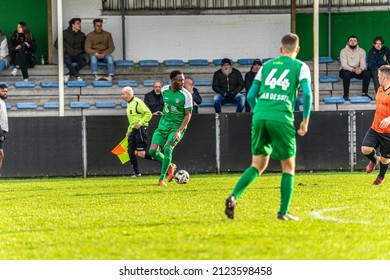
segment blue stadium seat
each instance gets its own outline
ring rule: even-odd
[[[9,87],[9,83],[4,81],[0,81],[0,84],[7,85],[5,86]]]
[[[155,81],[158,81],[156,80],[144,80],[143,82],[143,86],[146,87],[152,87]]]
[[[164,60],[163,62],[165,66],[184,66],[184,61],[180,59],[170,59],[168,60]]]
[[[128,86],[132,87],[136,87],[138,86],[138,82],[135,80],[119,80],[118,83],[118,87],[124,87]]]
[[[86,87],[88,84],[84,81],[68,81],[67,84],[68,87]]]
[[[188,60],[189,65],[192,66],[208,66],[209,64],[208,60],[206,59],[192,59]]]
[[[103,67],[108,65],[106,62],[102,62],[98,61],[97,64],[97,66],[99,66]]]
[[[115,60],[114,63],[115,66],[118,67],[131,67],[135,65],[134,61],[132,60]]]
[[[59,87],[59,83],[57,82],[40,82],[40,87],[43,88],[57,88]]]
[[[140,66],[143,67],[159,66],[160,64],[158,60],[140,60],[139,63]]]
[[[99,102],[95,102],[95,107],[98,108],[115,108],[116,106],[115,102],[101,101]]]
[[[351,84],[353,82],[362,82],[362,79],[352,78],[350,80]]]
[[[195,80],[194,82],[194,86],[212,86],[212,80]]]
[[[214,59],[213,62],[214,65],[217,66],[221,66],[222,59]],[[231,65],[235,64],[234,63],[234,61],[233,60],[229,60],[231,61]]]
[[[128,103],[123,101],[124,102],[120,102],[122,103],[120,104],[122,108],[127,108]]]
[[[74,101],[69,103],[69,107],[73,109],[86,109],[90,108],[90,104],[91,103],[87,102]]]
[[[53,102],[44,102],[42,105],[43,108],[46,109],[58,109],[59,107],[59,102],[55,101]]]
[[[35,88],[36,84],[33,82],[15,82],[14,84],[15,88]]]
[[[244,58],[242,59],[238,59],[237,61],[239,65],[252,65],[254,60],[255,59],[248,58]]]
[[[58,109],[59,107],[59,102],[46,102],[42,104],[42,107],[45,109]]]
[[[350,103],[371,103],[371,99],[369,97],[365,96],[353,96],[349,97],[349,99]]]
[[[319,63],[321,64],[326,63],[330,63],[334,62],[334,59],[330,57],[319,57]]]
[[[336,76],[320,76],[319,79],[320,83],[336,83],[340,81],[340,78]]]
[[[329,97],[323,98],[324,103],[327,104],[341,104],[345,102],[344,98],[340,96],[335,96],[337,97]]]
[[[92,83],[93,87],[112,87],[113,85],[112,81],[93,81]]]
[[[10,103],[6,103],[6,108],[7,110],[11,109],[12,105]]]
[[[16,103],[16,108],[19,109],[37,109],[38,107],[37,103],[33,102],[20,102]]]

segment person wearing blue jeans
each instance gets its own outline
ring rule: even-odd
[[[221,113],[221,105],[228,103],[233,103],[237,104],[236,112],[242,112],[245,106],[245,102],[246,98],[241,92],[244,87],[244,81],[242,75],[240,71],[232,67],[230,59],[224,58],[221,62],[221,69],[217,70],[214,74],[213,78],[212,87],[216,94],[214,97],[214,103],[215,113]]]
[[[87,35],[84,48],[90,59],[91,69],[95,76],[95,80],[99,80],[104,79],[110,81],[112,81],[114,74],[114,60],[112,54],[115,48],[111,33],[103,30],[103,19],[93,19],[94,30]],[[103,78],[98,76],[98,62],[102,62],[107,63],[108,71],[108,78]]]

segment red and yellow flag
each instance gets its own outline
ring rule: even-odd
[[[116,155],[117,155],[122,164],[123,164],[130,160],[130,157],[128,153],[128,139],[126,136],[111,152]]]

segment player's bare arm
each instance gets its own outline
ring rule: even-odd
[[[185,111],[185,117],[184,117],[182,122],[180,126],[174,135],[173,140],[175,141],[179,141],[181,138],[181,133],[185,127],[187,127],[188,124],[191,118],[192,114],[192,110],[189,110]]]

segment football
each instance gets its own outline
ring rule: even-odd
[[[178,170],[180,171],[176,172],[175,177],[175,181],[179,184],[184,184],[188,183],[188,182],[190,178],[190,177],[189,173],[185,170]]]

